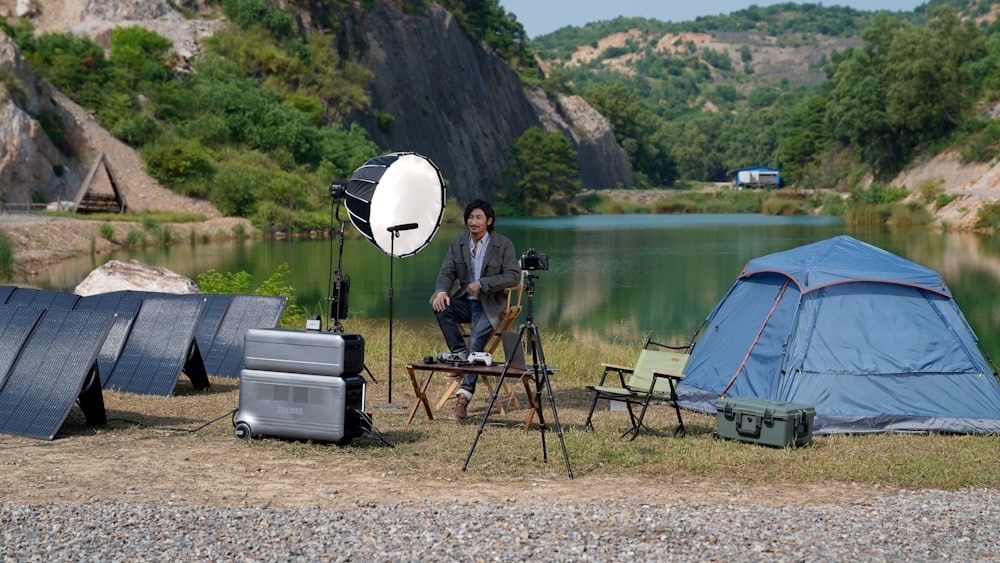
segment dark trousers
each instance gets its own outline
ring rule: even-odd
[[[483,351],[485,345],[493,331],[493,327],[483,309],[480,300],[460,299],[451,299],[450,304],[442,312],[435,312],[437,320],[449,350],[454,353],[463,352],[467,353]],[[460,391],[465,391],[471,396],[475,391],[477,376],[466,374],[460,387]],[[457,323],[472,323],[468,345],[465,341]]]

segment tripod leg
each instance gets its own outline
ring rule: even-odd
[[[571,479],[574,478],[571,468],[562,428],[559,420],[554,397],[549,376],[549,369],[545,360],[537,327],[532,324],[531,326],[533,342],[533,348],[537,350],[538,358],[534,366],[536,377],[541,377],[544,381],[545,386],[552,412],[555,429],[559,438],[568,475]],[[543,426],[542,439],[544,449],[544,422],[541,417],[541,404],[539,400],[538,404],[540,424]],[[536,379],[536,389],[539,389],[537,397],[540,399],[540,381]]]
[[[540,338],[537,327],[533,327],[533,336],[536,342],[541,365],[541,376],[544,380],[545,385],[551,408],[556,431],[559,438],[568,475],[571,479],[574,477],[571,468],[562,428],[559,420],[554,397],[549,376],[549,371],[542,348]],[[539,366],[536,364],[536,372]]]
[[[535,393],[534,406],[538,420],[539,428],[541,436],[541,442],[543,453],[543,461],[547,463],[547,448],[545,432],[547,427],[544,417],[542,402],[542,383],[540,367],[545,368],[539,364],[544,364],[544,359],[540,359],[540,346],[536,347],[537,337],[537,333],[533,327],[532,332],[528,334],[530,339],[529,345],[533,368],[533,377],[535,385]]]
[[[363,368],[368,375],[372,380],[374,383],[378,384],[378,382],[373,375],[369,369],[366,364],[363,364]]]
[[[465,472],[475,449],[499,394],[503,386],[498,383],[494,388],[488,405],[485,413],[478,428],[476,436],[461,470]],[[500,382],[504,381],[509,368],[509,362],[506,362],[500,376]]]

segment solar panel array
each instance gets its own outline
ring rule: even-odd
[[[113,322],[113,313],[50,309],[43,312],[13,367],[8,373],[0,394],[0,433],[12,434],[41,439],[52,440],[79,397],[87,422],[91,424],[102,424],[106,422],[103,399],[100,393],[96,359],[101,346]]]
[[[88,424],[104,424],[105,416],[102,389],[169,397],[184,372],[196,389],[208,387],[208,374],[237,378],[242,365],[244,333],[250,328],[275,328],[287,303],[287,298],[249,295],[178,295],[150,292],[122,291],[85,297],[54,291],[0,285],[0,433],[53,440],[75,402],[81,406]],[[210,359],[217,372],[205,370]]]

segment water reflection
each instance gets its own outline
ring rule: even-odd
[[[531,247],[549,255],[550,270],[540,272],[535,284],[534,319],[541,329],[564,331],[572,335],[594,334],[604,337],[640,337],[651,332],[664,339],[686,340],[721,298],[749,259],[846,233],[938,271],[952,289],[956,300],[989,352],[1000,352],[1000,335],[994,336],[1000,323],[1000,305],[996,290],[1000,276],[1000,243],[995,235],[942,233],[926,229],[851,228],[832,218],[793,218],[744,215],[635,215],[532,219],[498,218],[497,229],[512,239],[520,253]],[[338,257],[337,240],[274,241],[255,240],[204,245],[192,244],[127,251],[108,256],[82,258],[54,266],[27,283],[41,287],[71,291],[90,271],[112,258],[133,258],[192,277],[210,269],[222,272],[248,271],[259,284],[283,262],[290,266],[290,283],[296,288],[298,302],[311,314],[327,314],[332,276]],[[351,278],[349,318],[384,318],[388,316],[389,274],[393,270],[394,318],[405,323],[434,323],[428,302],[440,262],[451,239],[465,230],[460,226],[442,226],[432,243],[414,256],[392,259],[362,238],[345,240],[343,251],[344,272]]]

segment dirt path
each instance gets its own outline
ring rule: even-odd
[[[456,456],[453,471],[441,476],[427,476],[400,466],[399,471],[373,471],[363,455],[349,448],[342,451],[304,452],[297,456],[228,438],[167,435],[155,437],[106,432],[60,438],[49,442],[0,435],[0,501],[30,504],[61,502],[179,502],[210,505],[351,507],[381,504],[406,504],[429,500],[440,502],[560,502],[582,505],[617,498],[635,498],[638,493],[645,503],[662,504],[690,501],[718,503],[760,503],[776,506],[856,503],[875,495],[890,493],[891,489],[839,483],[749,485],[687,478],[672,479],[668,486],[623,474],[586,474],[569,480],[557,460],[552,460],[552,473],[523,475],[515,479],[484,475],[474,468],[461,472],[461,460]]]

